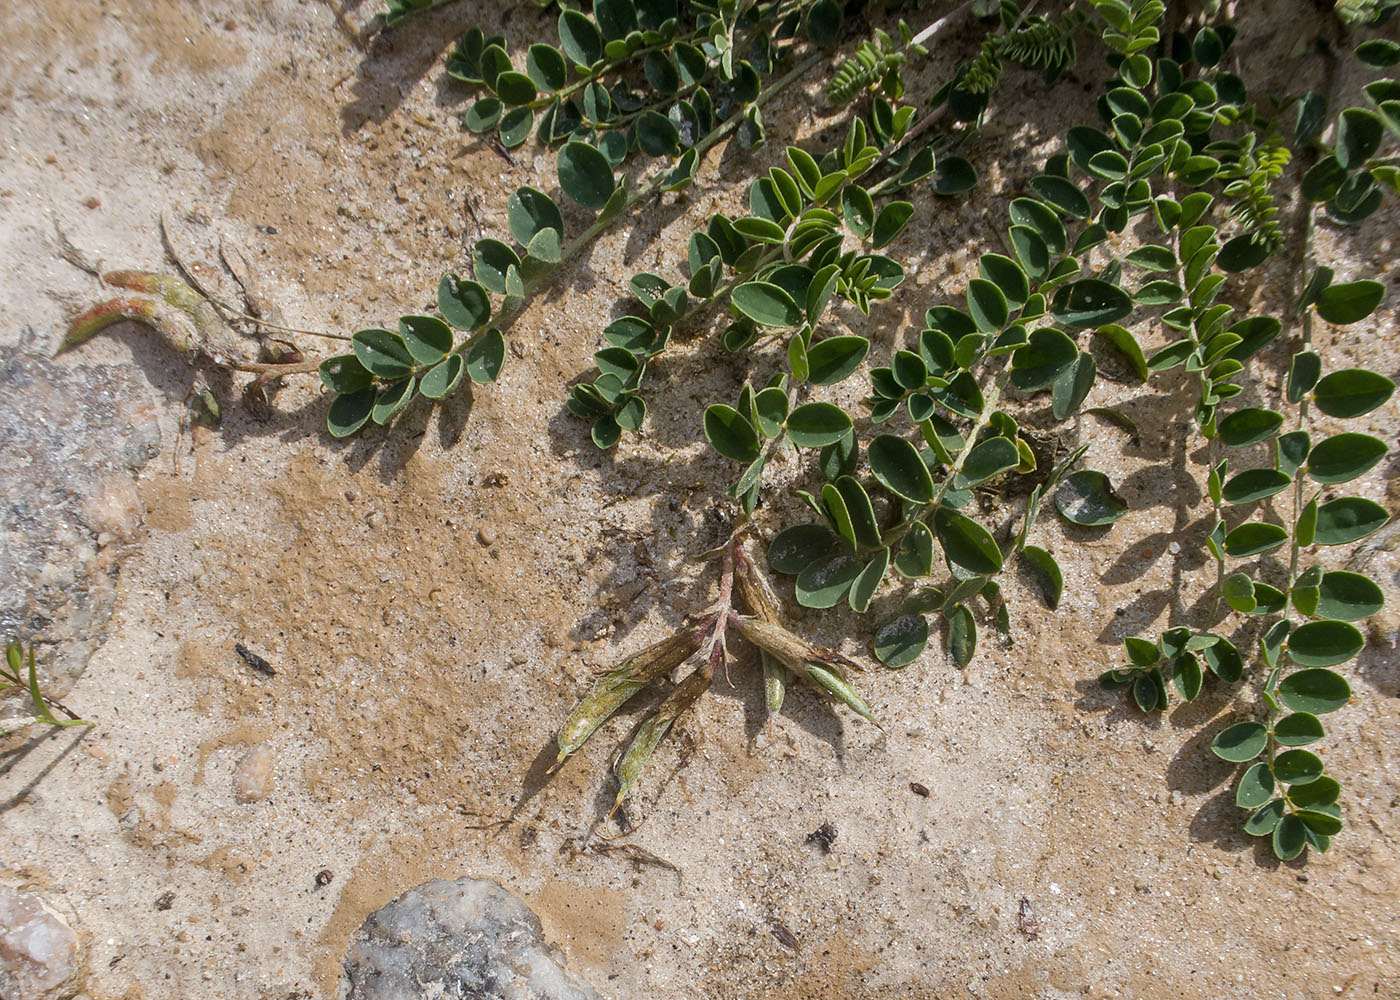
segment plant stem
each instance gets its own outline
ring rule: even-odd
[[[564,265],[630,209],[659,191],[670,172],[668,168],[659,171],[653,179],[629,195],[616,213],[596,219],[590,226],[563,249],[560,261],[545,275],[525,287],[525,294],[512,310],[503,312],[492,318],[493,325],[502,328],[516,315],[527,301],[561,271]],[[822,60],[823,56],[814,55],[804,60],[758,95],[750,107],[760,107],[796,81]],[[746,119],[747,107],[732,115],[718,128],[709,133],[692,147],[699,158],[730,135]]]
[[[923,510],[935,510],[941,502],[964,465],[968,456],[975,445],[978,434],[988,423],[1002,392],[1010,377],[1010,373],[1008,369],[998,375],[990,390],[985,396],[983,408],[969,431],[949,473],[940,485],[933,499]]]

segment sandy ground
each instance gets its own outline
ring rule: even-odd
[[[283,390],[267,423],[234,402],[220,431],[176,435],[189,369],[135,327],[94,342],[68,363],[103,365],[148,387],[164,443],[139,480],[145,537],[123,560],[109,636],[66,701],[98,727],[7,744],[0,768],[0,868],[73,911],[88,948],[85,996],[95,999],[338,997],[346,940],[371,909],[430,877],[490,876],[530,900],[574,967],[610,997],[800,998],[993,997],[1392,997],[1400,995],[1400,677],[1390,624],[1350,671],[1356,698],[1328,720],[1327,765],[1344,779],[1347,829],[1327,856],[1282,865],[1240,831],[1229,770],[1207,752],[1211,738],[1251,706],[1248,692],[1217,691],[1148,720],[1091,682],[1115,661],[1118,638],[1176,621],[1200,595],[1200,565],[1174,561],[1172,543],[1205,530],[1185,395],[1102,382],[1089,404],[1124,404],[1143,428],[1140,444],[1090,417],[1065,434],[1092,442],[1089,464],[1112,473],[1135,512],[1106,535],[1072,536],[1048,518],[1035,531],[1066,567],[1067,601],[1056,615],[1010,578],[1015,647],[988,641],[961,675],[933,651],[905,671],[870,674],[863,685],[889,736],[798,691],[772,729],[765,729],[756,665],[748,654],[648,769],[634,813],[642,828],[602,849],[587,834],[612,797],[604,767],[630,722],[613,723],[549,784],[540,780],[554,730],[597,667],[658,637],[713,599],[714,571],[686,561],[723,537],[719,488],[734,471],[696,445],[695,404],[733,397],[743,373],[705,337],[658,365],[681,389],[654,404],[648,432],[601,456],[560,406],[563,384],[584,372],[633,269],[677,266],[659,247],[681,241],[692,220],[734,200],[739,157],[709,160],[697,190],[649,210],[636,233],[609,239],[514,325],[515,354],[500,385],[460,395],[433,417],[416,408],[392,433],[335,443],[322,431],[326,401],[305,380]],[[504,232],[506,196],[520,182],[552,187],[551,157],[524,149],[511,164],[459,131],[450,112],[465,96],[440,74],[444,42],[472,22],[498,28],[504,17],[463,2],[412,23],[362,53],[348,29],[373,11],[291,0],[53,0],[0,14],[0,268],[0,338],[9,345],[28,327],[52,347],[67,311],[99,294],[93,280],[56,257],[52,225],[112,265],[167,269],[156,220],[169,208],[181,252],[214,279],[220,237],[242,247],[289,325],[347,331],[427,307],[438,276],[479,236]],[[884,355],[983,249],[962,241],[1003,226],[1000,196],[951,205],[902,238],[911,279],[867,328]],[[1345,238],[1321,237],[1343,276],[1391,273],[1391,296],[1373,325],[1320,333],[1334,364],[1366,363],[1394,376],[1396,214],[1390,209]],[[1028,177],[1046,133],[1019,134],[994,117],[981,166],[994,191]],[[234,801],[235,764],[258,743],[275,752],[275,792],[253,804]],[[815,99],[793,94],[770,109],[774,134],[820,128]],[[860,656],[869,622],[838,613],[803,626]],[[549,18],[523,6],[507,19],[516,37],[547,37]],[[1051,123],[1077,103],[1072,82],[1028,118]],[[277,676],[255,674],[233,652],[238,641],[269,659]],[[839,834],[828,856],[806,841],[823,822]],[[1368,417],[1370,431],[1393,437],[1395,405]],[[1373,561],[1396,607],[1394,554]],[[1384,499],[1386,464],[1360,487]],[[1282,261],[1254,289],[1291,280]],[[1022,899],[1039,932],[1022,929]]]

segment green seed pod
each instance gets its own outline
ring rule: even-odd
[[[700,648],[703,626],[693,626],[675,634],[629,657],[600,677],[561,727],[557,737],[559,753],[556,763],[561,763],[581,746],[594,731],[634,695],[693,655]]]
[[[698,670],[685,678],[671,693],[651,717],[644,722],[616,765],[616,774],[620,784],[615,806],[621,803],[637,780],[652,753],[674,723],[710,686],[711,678]]]
[[[808,662],[804,664],[806,676],[816,685],[836,698],[864,718],[878,726],[873,714],[865,702],[848,682],[826,667],[820,664]]]
[[[763,671],[765,699],[767,711],[771,716],[780,713],[785,697],[786,689],[789,679],[789,672],[770,652],[760,649]]]

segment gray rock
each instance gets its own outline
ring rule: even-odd
[[[35,894],[0,884],[0,998],[11,1000],[54,1000],[73,996],[78,985],[74,980],[82,963],[77,935],[67,921]]]
[[[492,881],[462,878],[455,881],[433,880],[413,889],[370,915],[354,937],[344,963],[350,984],[348,1000],[600,1000],[591,987],[568,972],[559,951],[544,940],[539,919],[525,903]]]
[[[28,335],[18,346],[0,348],[0,635],[38,643],[37,658],[46,688],[60,698],[85,669],[88,659],[103,640],[114,606],[118,565],[127,548],[141,537],[143,512],[134,474],[158,452],[160,435],[153,396],[136,366],[58,363],[36,352],[39,345]]]

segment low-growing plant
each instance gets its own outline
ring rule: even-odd
[[[81,719],[59,702],[46,701],[40,688],[32,643],[27,650],[18,639],[10,639],[6,644],[4,664],[0,669],[0,698],[6,698],[20,692],[30,703],[32,714],[0,719],[0,736],[5,736],[31,725],[40,724],[63,728],[68,727],[92,725]],[[59,718],[52,713],[55,707],[67,717]]]
[[[1319,716],[1343,707],[1352,693],[1340,668],[1365,646],[1358,623],[1382,607],[1380,586],[1327,555],[1350,550],[1390,518],[1373,500],[1332,492],[1370,471],[1388,455],[1387,442],[1315,419],[1354,420],[1388,402],[1395,386],[1385,375],[1328,362],[1312,342],[1316,319],[1341,328],[1368,321],[1383,301],[1383,284],[1318,262],[1314,228],[1358,225],[1400,189],[1400,83],[1379,73],[1400,63],[1400,45],[1375,33],[1396,11],[1389,0],[1345,0],[1307,43],[1330,83],[1315,92],[1253,94],[1235,28],[1216,2],[1170,16],[1163,0],[1071,0],[1037,12],[1008,0],[969,0],[918,31],[874,6],[819,0],[594,0],[591,11],[561,3],[556,40],[514,49],[504,37],[467,30],[447,60],[447,74],[468,89],[462,126],[507,149],[532,141],[554,150],[558,193],[523,185],[509,197],[507,233],[477,242],[468,278],[449,272],[438,287],[438,316],[402,316],[395,329],[357,331],[350,352],[319,362],[333,436],[391,422],[416,399],[442,400],[466,378],[488,384],[502,374],[511,319],[604,232],[662,196],[685,197],[710,151],[728,140],[773,151],[736,160],[750,174],[744,214],[715,213],[628,283],[632,299],[601,332],[594,377],[574,384],[565,403],[603,450],[647,426],[648,398],[667,398],[649,372],[678,339],[711,328],[748,382],[695,415],[696,433],[733,466],[733,538],[710,555],[721,561],[719,602],[688,626],[602,675],[558,733],[560,763],[626,703],[697,654],[700,665],[666,695],[617,759],[621,803],[661,739],[707,690],[738,637],[759,647],[768,710],[777,712],[794,677],[874,721],[847,673],[855,662],[794,635],[768,573],[789,578],[799,606],[879,615],[869,631],[874,658],[892,670],[914,663],[937,634],[953,668],[973,660],[986,623],[1005,644],[1015,636],[1000,574],[1022,569],[1054,610],[1066,586],[1041,517],[1052,509],[1076,531],[1108,531],[1129,509],[1106,473],[1085,467],[1078,421],[1087,414],[1138,436],[1133,418],[1114,406],[1083,407],[1102,377],[1159,386],[1168,404],[1186,407],[1206,458],[1212,526],[1201,542],[1217,570],[1204,595],[1156,638],[1127,637],[1123,662],[1101,677],[1149,713],[1218,685],[1243,717],[1213,741],[1216,756],[1247,766],[1237,785],[1247,833],[1268,837],[1280,859],[1327,847],[1343,825],[1339,783],[1307,747],[1325,736]],[[938,214],[978,183],[985,116],[1015,121],[1025,95],[1004,99],[1009,63],[1037,72],[1059,102],[1084,111],[1034,175],[1007,177],[1006,228],[966,233],[966,244],[992,243],[961,287],[926,304],[919,329],[898,329],[879,355],[864,330],[904,281],[908,224]],[[774,149],[764,107],[798,85],[825,94],[836,129]],[[1340,59],[1376,71],[1355,106],[1342,99]],[[1276,257],[1302,277],[1295,289],[1260,282],[1250,273]],[[385,20],[394,25],[438,0],[392,0]],[[1065,77],[1101,79],[1092,100]],[[931,83],[933,51],[956,68]],[[1276,408],[1265,404],[1280,373],[1286,382]],[[863,404],[844,407],[858,381]]]

